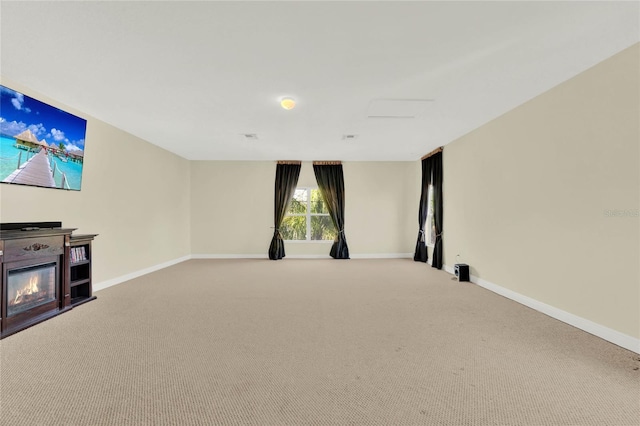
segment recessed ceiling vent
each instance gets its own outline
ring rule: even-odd
[[[419,118],[426,115],[430,107],[434,101],[433,99],[375,99],[369,103],[367,111],[367,118],[398,119],[410,119]]]

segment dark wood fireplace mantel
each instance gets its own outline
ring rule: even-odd
[[[72,235],[74,228],[46,227],[56,223],[42,222],[33,224],[3,224],[0,228],[0,338],[3,338],[71,309],[74,305],[94,299],[91,288],[91,242],[96,235]]]

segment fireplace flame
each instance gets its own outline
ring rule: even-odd
[[[16,292],[16,296],[14,300],[14,305],[20,302],[20,299],[24,296],[32,295],[39,292],[38,283],[38,276],[34,275],[29,279],[29,284],[24,287]]]

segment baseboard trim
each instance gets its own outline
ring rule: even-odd
[[[268,254],[193,254],[190,259],[268,259]]]
[[[414,253],[374,253],[370,254],[352,254],[350,257],[353,259],[392,259],[409,258],[413,258]]]
[[[555,307],[495,284],[471,274],[470,281],[488,290],[533,309],[551,317],[608,341],[619,346],[634,352],[640,354],[640,339],[638,339],[589,320],[570,313]],[[454,268],[444,264],[444,270],[453,275],[454,273]]]
[[[108,280],[93,284],[93,291],[99,291],[107,288],[130,280],[165,268],[179,263],[183,262],[192,258],[193,257],[189,255],[169,261],[147,268],[143,269]]]
[[[195,254],[197,255],[192,255],[192,259],[269,259],[268,254]],[[328,254],[324,255],[286,255],[284,259],[318,259],[331,258]]]
[[[265,254],[195,254],[190,257],[193,259],[267,259],[269,255]],[[414,253],[374,253],[372,254],[353,254],[349,257],[352,259],[363,259],[408,258],[412,258]],[[328,253],[326,254],[290,254],[286,255],[285,259],[332,259]]]

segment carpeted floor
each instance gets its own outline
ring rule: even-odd
[[[0,341],[0,425],[13,425],[495,425],[640,425],[640,356],[471,284],[452,281],[450,275],[407,259],[334,261],[288,259],[276,262],[265,260],[191,260],[96,293],[99,299]]]

